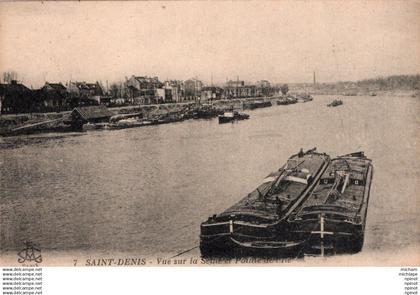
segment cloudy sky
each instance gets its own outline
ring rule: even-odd
[[[316,2],[246,2],[63,2],[20,2],[0,3],[0,71],[15,70],[25,84],[37,87],[47,81],[87,80],[117,81],[132,75],[154,75],[162,79],[186,79],[195,76],[205,81],[223,82],[228,78],[250,80],[268,79],[273,82],[311,82],[313,70],[321,82],[359,79],[396,74],[420,73],[420,2],[406,1]]]

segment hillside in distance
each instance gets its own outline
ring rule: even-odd
[[[289,84],[289,88],[291,92],[307,92],[315,94],[328,94],[335,95],[333,94],[350,95],[368,95],[386,92],[408,92],[418,96],[420,92],[420,74],[414,75],[396,75],[385,77],[380,77],[355,81],[343,81],[332,83],[297,83]]]

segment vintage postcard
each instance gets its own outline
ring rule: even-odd
[[[37,266],[120,267],[179,266],[418,266],[420,259],[420,224],[419,205],[420,175],[420,1],[232,1],[224,2],[96,1],[42,2],[0,2],[0,263],[3,267]]]

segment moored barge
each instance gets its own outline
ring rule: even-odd
[[[250,116],[248,114],[242,113],[235,111],[229,111],[231,112],[226,112],[222,115],[220,115],[218,116],[219,124],[228,123],[233,122],[237,120],[244,120],[249,119]]]
[[[287,225],[286,220],[309,195],[330,162],[330,157],[323,153],[319,153],[314,149],[305,152],[301,151],[288,159],[286,164],[276,171],[268,175],[260,186],[240,201],[220,214],[215,214],[201,224],[200,243],[201,256],[242,256],[259,252],[261,247],[267,254],[279,256],[288,256],[290,252],[295,252],[303,246],[300,242],[284,240]]]
[[[243,109],[250,109],[252,110],[258,108],[262,108],[271,107],[272,105],[273,104],[269,101],[259,100],[255,100],[257,101],[247,102],[243,103]]]
[[[359,152],[338,157],[332,160],[330,165],[322,175],[319,183],[315,189],[296,211],[288,217],[290,235],[296,243],[304,241],[303,252],[308,255],[329,255],[347,253],[355,253],[361,251],[363,245],[366,220],[373,170],[371,160],[366,157],[363,152]]]
[[[285,105],[294,104],[298,102],[298,99],[294,97],[290,96],[282,96],[284,97],[280,97],[278,101],[277,99],[277,105]]]
[[[313,97],[309,94],[301,94],[296,97],[298,101],[298,102],[303,103],[308,102],[313,100]]]
[[[339,106],[343,104],[343,101],[339,99],[336,99],[332,101],[332,102],[326,105],[329,107],[335,107]]]

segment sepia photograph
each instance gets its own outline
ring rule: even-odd
[[[0,266],[33,267],[56,266],[82,267],[265,266],[418,266],[420,262],[420,140],[420,1],[169,1],[62,1],[13,1],[0,4]]]

